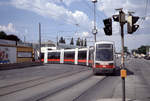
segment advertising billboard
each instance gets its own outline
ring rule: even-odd
[[[16,47],[10,47],[4,46],[0,46],[0,62],[1,64],[8,63],[16,63]]]

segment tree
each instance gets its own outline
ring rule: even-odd
[[[141,54],[146,54],[146,46],[142,46],[138,48],[138,53]]]
[[[133,55],[136,54],[138,54],[138,50],[134,49],[131,51]]]
[[[80,45],[83,46],[83,38],[80,42]]]
[[[7,39],[7,35],[4,31],[0,31],[0,39]]]
[[[73,36],[70,43],[70,45],[74,45]]]
[[[80,46],[80,38],[78,38],[76,42],[76,46]]]
[[[16,35],[10,34],[12,35],[7,35],[7,40],[17,41],[21,41],[20,40]]]
[[[86,37],[84,41],[84,46],[87,46],[87,42]]]
[[[59,41],[59,43],[63,43],[64,40],[62,36]]]
[[[127,53],[128,53],[128,47],[124,46],[124,52]]]

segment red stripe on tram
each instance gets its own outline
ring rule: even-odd
[[[41,59],[42,63],[44,60],[45,59]]]
[[[64,59],[65,62],[74,62],[74,59]]]
[[[87,61],[90,63],[93,63],[93,61],[91,60]]]
[[[78,62],[82,62],[85,63],[87,61],[85,60],[78,60]]]
[[[48,61],[60,61],[60,59],[48,59]]]

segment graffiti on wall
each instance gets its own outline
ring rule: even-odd
[[[0,48],[0,63],[9,63],[9,61],[10,61],[8,57],[9,50],[10,49],[6,47],[4,48]]]

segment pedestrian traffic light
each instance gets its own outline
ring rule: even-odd
[[[104,19],[103,22],[105,26],[104,29],[105,34],[110,36],[111,34],[112,36],[112,19],[110,18],[106,19]]]
[[[139,26],[140,25],[134,24],[138,21],[139,17],[138,16],[134,16],[130,15],[129,17],[128,15],[127,24],[128,33],[131,34],[137,30]]]

